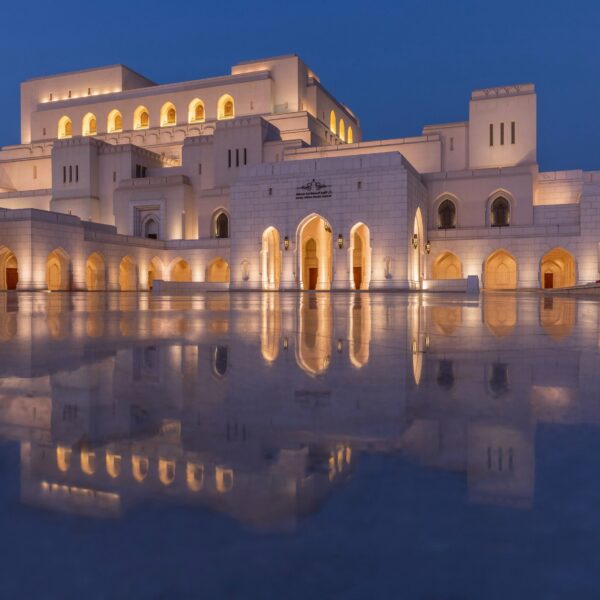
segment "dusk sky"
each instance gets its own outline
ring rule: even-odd
[[[360,117],[365,139],[389,138],[418,135],[425,124],[467,120],[469,92],[475,88],[529,82],[535,83],[538,95],[538,159],[542,170],[574,169],[600,169],[600,2],[519,2],[427,1],[313,2],[256,1],[252,2],[128,2],[108,0],[101,2],[64,1],[36,2],[10,3],[3,6],[0,71],[3,83],[0,105],[4,117],[0,122],[0,145],[19,143],[19,82],[33,77],[121,62],[162,84],[230,73],[231,65],[244,60],[296,52],[319,76],[324,85]]]

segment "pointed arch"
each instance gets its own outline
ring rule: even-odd
[[[540,262],[540,284],[543,289],[570,287],[576,285],[577,277],[577,267],[575,258],[570,252],[561,247],[555,247],[544,255]]]
[[[222,257],[217,257],[209,263],[206,269],[206,274],[205,279],[207,282],[220,283],[228,283],[230,280],[230,268],[228,263]]]
[[[192,270],[188,262],[181,257],[177,257],[170,263],[169,267],[170,281],[181,282],[192,282]]]
[[[188,123],[195,123],[204,122],[206,117],[205,104],[200,98],[196,98],[190,102],[188,109]]]
[[[517,261],[510,253],[503,249],[498,249],[490,254],[486,260],[484,272],[484,288],[490,290],[505,290],[516,289],[517,285]]]
[[[411,271],[411,278],[414,285],[420,289],[424,274],[424,226],[422,213],[420,207],[417,207],[413,223],[413,232],[411,242],[410,253],[412,265]]]
[[[337,118],[334,110],[330,111],[329,121],[330,125],[329,126],[330,130],[333,134],[337,134]]]
[[[347,143],[350,144],[354,143],[353,136],[353,130],[351,126],[349,126],[347,132]]]
[[[333,237],[332,228],[328,221],[317,213],[312,213],[303,219],[298,226],[296,234],[297,262],[297,272],[299,276],[300,288],[306,290],[330,290],[333,276]]]
[[[123,129],[123,121],[121,112],[117,109],[113,109],[109,114],[107,120],[107,132],[112,133],[121,132]]]
[[[19,273],[18,270],[18,262],[15,253],[5,246],[0,246],[0,291],[9,290],[16,290],[18,286]]]
[[[432,266],[432,279],[436,280],[457,279],[461,279],[463,278],[461,262],[457,255],[449,251],[444,251],[437,257]]]
[[[278,230],[274,227],[270,225],[262,234],[261,262],[262,270],[262,286],[263,290],[278,290],[280,285],[281,265],[281,258],[280,235]]]
[[[46,279],[48,291],[68,291],[70,288],[70,259],[68,254],[61,248],[57,248],[48,255],[46,263]]]
[[[137,266],[134,260],[130,256],[126,256],[121,259],[119,267],[119,285],[121,291],[137,291]]]
[[[212,214],[211,225],[211,237],[220,238],[230,238],[230,220],[229,213],[223,208],[219,208]]]
[[[82,136],[93,136],[97,134],[97,121],[96,117],[93,113],[89,112],[82,118]]]
[[[175,106],[172,102],[168,101],[163,104],[160,111],[160,127],[166,127],[173,126],[177,124],[177,114]]]
[[[229,94],[224,94],[218,99],[217,110],[218,120],[230,119],[235,117],[235,106],[233,97]]]
[[[302,294],[300,300],[300,304],[298,312],[298,319],[296,349],[296,360],[299,367],[309,375],[316,376],[323,374],[328,368],[331,362],[332,344],[332,330],[333,324],[331,294],[322,295]]]
[[[346,140],[346,132],[345,123],[343,118],[340,118],[339,123],[339,127],[338,134],[341,140],[345,142]]]
[[[141,105],[136,108],[134,112],[133,123],[133,129],[136,130],[144,129],[148,129],[150,125],[150,121],[149,112],[145,106]]]
[[[164,276],[163,273],[163,266],[162,262],[159,257],[154,256],[151,260],[148,267],[147,282],[148,290],[152,290],[154,280],[162,280]]]
[[[58,123],[58,130],[57,135],[58,139],[64,139],[71,138],[73,134],[72,123],[71,119],[67,116],[62,116]]]
[[[105,261],[102,255],[98,252],[94,252],[87,258],[86,265],[86,289],[89,291],[100,291],[106,289],[106,270]]]
[[[356,290],[369,290],[371,270],[371,242],[370,229],[364,223],[358,222],[352,227],[350,233],[350,247],[348,251],[350,256],[352,288]]]

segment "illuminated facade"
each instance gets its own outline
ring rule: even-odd
[[[28,80],[21,86],[21,144],[0,150],[0,289],[101,290],[148,290],[182,291],[240,289],[284,290],[295,289],[463,289],[466,276],[477,276],[486,289],[553,288],[593,282],[599,278],[598,248],[600,172],[539,172],[536,156],[536,93],[532,84],[476,90],[471,95],[467,122],[425,126],[422,136],[363,142],[359,119],[324,88],[316,75],[295,55],[238,63],[227,76],[159,85],[121,65]]]

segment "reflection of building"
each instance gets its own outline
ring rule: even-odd
[[[121,65],[37,78],[21,85],[21,144],[2,148],[0,156],[0,290],[146,290],[243,289],[346,290],[458,288],[435,280],[454,280],[477,274],[487,289],[566,287],[598,279],[596,198],[600,177],[597,171],[538,172],[536,138],[537,97],[532,83],[472,91],[466,121],[424,126],[421,136],[364,142],[358,117],[328,92],[316,74],[296,54],[243,62],[232,67],[229,75],[171,84],[157,84]]]
[[[515,326],[500,332],[492,322],[510,297],[489,295],[483,300],[449,304],[439,297],[407,297],[403,303],[388,295],[309,294],[281,297],[270,292],[260,297],[218,295],[157,301],[137,296],[126,302],[118,295],[96,295],[93,300],[58,302],[66,296],[19,296],[20,307],[0,306],[0,321],[11,335],[11,344],[0,345],[3,400],[0,406],[0,433],[20,443],[22,499],[28,504],[114,518],[146,498],[212,508],[257,526],[284,526],[310,511],[346,477],[363,451],[402,451],[418,458],[425,466],[462,472],[472,501],[527,506],[533,502],[535,479],[535,436],[538,423],[598,422],[600,414],[594,400],[600,386],[594,361],[584,353],[559,351],[565,339],[585,334],[594,345],[599,318],[595,304],[580,308],[569,299],[555,298],[551,308],[525,297],[514,299]],[[105,334],[99,338],[88,322],[97,314]],[[588,325],[581,334],[572,327],[577,318]]]

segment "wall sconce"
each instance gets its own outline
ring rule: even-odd
[[[285,236],[284,241],[284,248],[286,251],[289,250],[290,243],[289,238],[288,236]]]
[[[416,250],[418,247],[418,236],[415,232],[415,234],[413,234],[412,241],[413,248]]]
[[[427,254],[430,254],[431,250],[431,243],[428,239],[425,245],[425,249]]]
[[[286,350],[288,349],[289,342],[287,337],[284,337],[283,340],[283,349]]]
[[[342,234],[340,233],[338,236],[337,242],[339,250],[340,249],[342,249],[344,244],[344,239]]]

